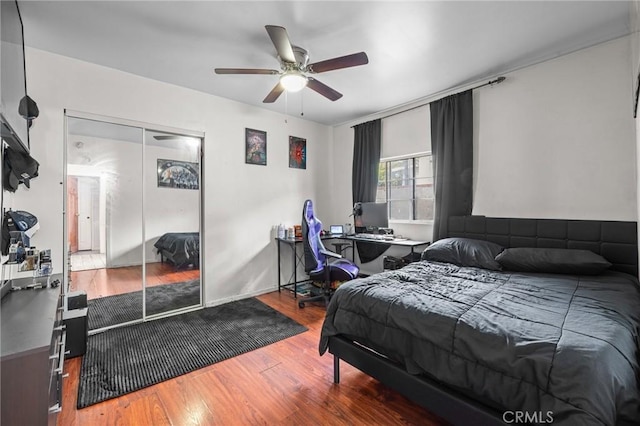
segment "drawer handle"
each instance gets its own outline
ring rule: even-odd
[[[61,326],[54,327],[53,330],[54,331],[61,331],[65,329],[65,325],[59,325]]]
[[[58,368],[53,371],[60,374],[62,374],[64,365],[64,357],[60,355],[58,363]],[[63,333],[60,343],[61,348],[61,353],[65,353],[66,341],[66,333]]]
[[[58,413],[62,411],[62,408],[60,404],[58,403],[48,409],[48,412],[51,413]]]

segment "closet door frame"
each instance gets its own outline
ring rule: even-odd
[[[66,109],[64,109],[63,187],[66,188],[67,182],[67,169],[68,155],[67,151],[68,135],[68,118],[89,120],[138,128],[142,129],[142,153],[143,165],[145,158],[145,139],[146,131],[152,131],[200,139],[199,160],[200,185],[199,192],[199,218],[200,252],[199,268],[200,272],[200,304],[175,311],[170,311],[148,316],[146,312],[146,264],[145,229],[145,201],[146,197],[144,183],[142,187],[142,258],[143,262],[142,269],[142,285],[143,315],[142,319],[128,322],[92,331],[88,334],[92,334],[108,329],[146,321],[152,319],[160,318],[190,311],[202,309],[205,304],[204,267],[203,256],[205,245],[202,237],[204,226],[204,169],[203,165],[205,132],[196,131],[166,126],[132,120]],[[69,243],[67,216],[67,189],[63,193],[63,254],[68,255],[67,247]],[[70,281],[70,266],[67,261],[63,261],[63,284],[62,292],[67,294]]]

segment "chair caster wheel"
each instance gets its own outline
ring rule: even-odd
[[[300,301],[301,302],[298,302],[299,309],[300,308],[304,308],[305,306],[305,302]]]

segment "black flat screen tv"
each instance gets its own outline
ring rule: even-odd
[[[30,152],[29,129],[28,121],[19,112],[20,101],[25,98],[27,94],[25,67],[25,55],[23,31],[23,25],[17,0],[6,1],[2,0],[0,4],[0,126],[2,139],[10,145],[13,149],[25,152]]]

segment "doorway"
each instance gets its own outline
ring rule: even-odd
[[[67,176],[67,186],[68,190],[67,207],[70,221],[68,230],[70,251],[71,271],[102,269],[106,267],[105,238],[105,221],[102,219],[106,213],[104,203],[101,196],[100,176],[74,175],[74,166],[70,164]]]
[[[203,307],[200,240],[201,220],[201,164],[202,134],[82,113],[66,111],[66,190],[65,251],[69,253],[69,262],[65,263],[68,291],[86,291],[91,310],[101,319],[93,321],[89,314],[89,327],[93,332]]]

